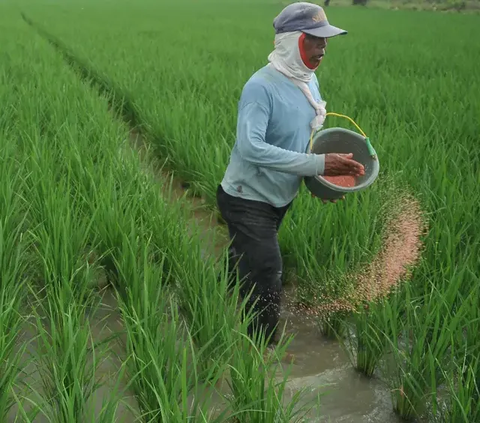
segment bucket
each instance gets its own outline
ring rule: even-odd
[[[349,176],[344,178],[341,185],[336,184],[334,180],[342,179],[338,177],[324,177],[320,175],[312,177],[305,177],[304,182],[308,190],[316,197],[327,200],[331,200],[338,199],[349,193],[362,191],[374,183],[379,173],[380,166],[376,153],[371,144],[369,138],[350,130],[337,127],[322,130],[316,133],[311,141],[310,153],[320,154],[335,153],[353,153],[353,159],[363,165],[365,169],[365,174],[357,177]],[[331,179],[330,181],[325,178]]]

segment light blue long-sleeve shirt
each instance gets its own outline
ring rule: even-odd
[[[225,192],[233,196],[270,203],[273,207],[281,207],[289,203],[296,197],[304,176],[323,175],[325,155],[307,154],[311,131],[310,123],[315,116],[315,111],[302,91],[280,72],[267,65],[259,70],[248,80],[243,89],[238,106],[237,131],[236,141],[231,153],[230,161],[221,184]],[[317,101],[321,101],[318,82],[315,74],[309,85],[313,98]]]

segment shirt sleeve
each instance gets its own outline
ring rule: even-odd
[[[270,116],[271,104],[264,86],[256,84],[249,90],[256,89],[254,95],[248,95],[248,98],[242,102],[239,108],[237,126],[237,148],[242,158],[252,164],[278,171],[301,176],[310,176],[323,175],[325,156],[316,154],[300,153],[284,149],[270,144],[265,141],[265,136]]]

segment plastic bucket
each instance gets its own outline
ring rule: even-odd
[[[369,139],[353,131],[342,128],[336,127],[319,131],[313,138],[311,153],[319,154],[336,153],[353,153],[353,159],[362,164],[365,169],[365,175],[354,178],[354,186],[346,186],[336,185],[319,175],[312,177],[305,177],[304,182],[308,190],[317,197],[328,200],[334,199],[338,199],[349,193],[361,191],[373,184],[379,173],[380,166],[375,152],[370,144]]]

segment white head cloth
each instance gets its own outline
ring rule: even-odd
[[[319,130],[323,125],[326,115],[326,102],[323,101],[319,103],[315,101],[307,84],[309,83],[315,71],[308,68],[304,63],[301,57],[298,44],[299,38],[302,34],[301,32],[288,32],[275,35],[275,49],[268,55],[269,65],[273,67],[291,80],[296,85],[300,88],[316,112],[316,117],[311,121],[310,125],[313,130]]]

